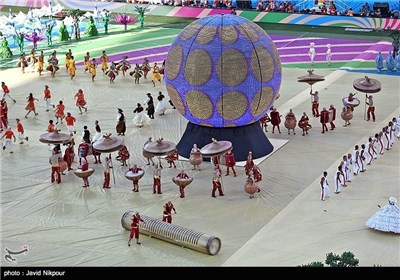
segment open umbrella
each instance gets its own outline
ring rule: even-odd
[[[63,133],[58,132],[61,131],[57,129],[53,131],[55,132],[50,132],[42,134],[39,137],[39,141],[43,143],[50,144],[62,144],[70,142],[72,139],[73,138],[69,135],[71,134]]]
[[[318,82],[324,81],[325,80],[324,76],[318,75],[313,73],[314,71],[314,69],[309,69],[308,71],[307,69],[308,75],[297,77],[298,81],[298,82],[305,83],[309,84],[311,87],[311,92],[312,90],[312,85]]]
[[[212,142],[209,144],[200,149],[200,151],[204,158],[205,157],[212,157],[219,156],[224,154],[232,148],[232,143],[229,141],[217,141],[216,139],[212,138]]]
[[[39,137],[39,141],[43,143],[50,144],[63,144],[68,143],[72,141],[72,138],[70,134],[64,133],[60,133],[60,129],[55,129],[54,132],[50,132],[41,134]],[[59,160],[60,166],[60,171],[63,172],[67,169],[67,163],[63,160],[65,159],[61,159]]]
[[[176,145],[172,142],[164,140],[163,138],[159,138],[159,139],[153,142],[150,142],[143,147],[144,152],[145,152],[150,155],[152,155],[158,157],[160,165],[161,167],[161,161],[160,157],[171,153],[176,149]]]
[[[224,154],[229,151],[232,147],[232,143],[229,141],[218,141],[214,138],[212,138],[212,142],[200,149],[201,154],[205,157],[218,157]],[[221,178],[221,182],[222,188],[223,188],[222,176]]]
[[[368,93],[376,93],[381,91],[381,84],[378,80],[365,76],[364,78],[360,78],[355,80],[353,83],[353,88],[361,92]]]
[[[377,93],[381,91],[381,84],[378,80],[365,76],[364,78],[360,78],[355,80],[353,83],[353,88],[361,92],[366,93],[365,101],[364,120],[366,119],[366,108],[367,94]]]
[[[109,157],[111,164],[112,167],[113,167],[111,152],[119,151],[124,145],[124,138],[120,136],[110,136],[112,135],[110,132],[109,134],[103,135],[103,137],[95,141],[92,145],[94,150],[95,150],[100,153],[110,153]],[[114,184],[115,184],[115,179],[114,168],[112,168]]]

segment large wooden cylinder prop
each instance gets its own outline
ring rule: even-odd
[[[181,246],[211,255],[215,255],[219,253],[221,246],[221,242],[220,238],[196,231],[161,221],[161,220],[152,218],[144,215],[140,215],[145,222],[145,223],[140,222],[139,232],[146,235],[172,243]],[[134,211],[129,211],[124,213],[121,220],[122,227],[127,230],[131,230],[132,218],[134,214]]]

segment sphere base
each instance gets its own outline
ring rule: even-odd
[[[263,157],[271,153],[274,148],[262,129],[258,122],[244,126],[221,128],[202,126],[188,122],[186,129],[181,139],[177,145],[178,153],[185,158],[189,158],[193,144],[196,144],[199,149],[212,142],[212,138],[219,140],[224,140],[232,142],[233,151],[236,161],[246,161],[249,151],[252,151],[253,159]],[[206,157],[205,160],[209,160]]]

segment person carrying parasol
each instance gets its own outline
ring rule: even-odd
[[[153,175],[153,194],[162,194],[161,189],[161,168],[157,165],[159,164],[155,164],[155,169]]]
[[[367,114],[367,121],[369,121],[372,114],[372,119],[374,123],[375,121],[375,108],[373,98],[373,96],[371,95],[368,96],[366,93],[366,100],[367,98],[366,105],[368,105]]]
[[[104,174],[103,188],[111,188],[109,187],[110,179],[110,168],[111,159],[109,157],[105,157],[105,161],[104,166],[105,167]]]

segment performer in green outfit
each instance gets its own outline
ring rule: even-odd
[[[67,41],[71,38],[70,37],[66,26],[64,22],[65,21],[62,21],[59,29],[59,40],[60,42]]]
[[[93,36],[97,36],[98,35],[98,31],[95,24],[94,20],[92,16],[90,16],[89,21],[89,22],[85,31],[85,35],[86,34],[91,37]]]
[[[52,44],[52,31],[54,27],[56,24],[55,20],[53,23],[47,23],[46,28],[46,34],[48,46],[51,46]]]
[[[4,37],[3,36],[0,46],[0,58],[11,58],[12,56],[13,55],[8,43],[7,39]]]
[[[23,32],[19,31],[17,33],[16,31],[16,36],[17,42],[20,52],[21,55],[23,52],[24,45],[24,41],[25,37]]]

